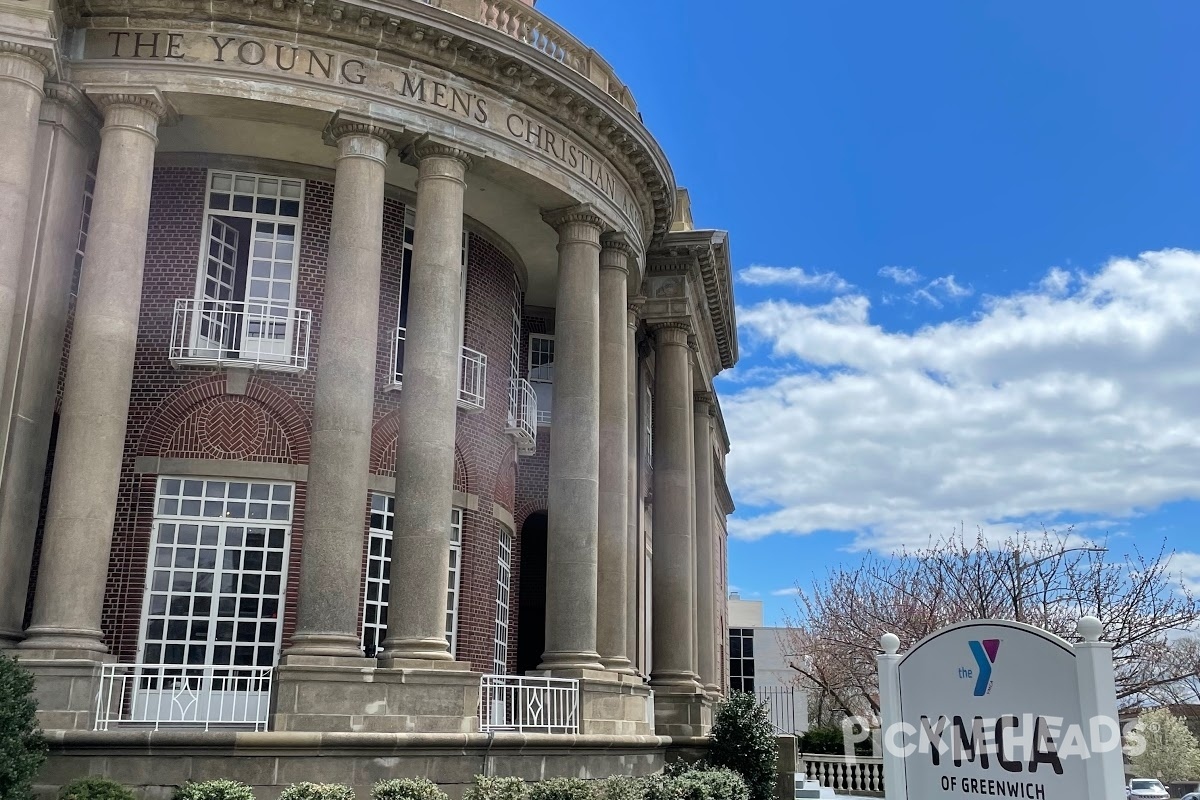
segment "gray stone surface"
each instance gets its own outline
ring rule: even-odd
[[[471,156],[465,151],[433,139],[423,139],[415,149],[420,160],[413,260],[410,282],[403,387],[399,409],[395,490],[394,552],[404,554],[392,563],[389,626],[381,664],[397,658],[451,660],[445,633],[445,581],[449,566],[448,528],[452,509],[454,457],[460,363],[459,318],[463,193]]]
[[[663,693],[677,692],[689,695],[699,690],[693,664],[694,639],[696,630],[692,600],[695,575],[693,552],[694,489],[690,464],[693,445],[693,400],[688,376],[689,360],[686,327],[676,323],[662,323],[655,327],[655,424],[653,536],[654,551],[652,628],[653,652],[651,683],[656,688],[656,704]]]
[[[628,306],[627,295],[629,260],[634,251],[622,235],[605,235],[601,240],[599,287],[599,370],[600,375],[597,618],[597,648],[606,669],[629,674],[634,673],[627,649],[628,610],[631,584],[628,579],[629,519],[629,473]]]
[[[338,153],[319,345],[319,355],[312,425],[312,442],[296,632],[289,653],[360,658],[359,621],[362,573],[363,521],[367,500],[374,403],[386,156],[393,145],[392,134],[367,122],[337,116],[327,132],[337,143]]]
[[[714,562],[716,544],[713,531],[714,505],[714,476],[712,430],[713,398],[705,393],[696,393],[694,407],[695,497],[696,544],[697,630],[698,670],[701,683],[711,697],[722,693],[718,683],[719,669],[717,664],[716,627],[716,604],[723,599],[716,589]]]
[[[559,266],[555,323],[554,429],[551,439],[548,496],[546,648],[540,670],[601,669],[597,645],[597,585],[599,480],[599,276],[600,238],[603,222],[590,207],[577,207],[546,214],[546,221],[559,232]]]
[[[78,92],[54,83],[42,105],[36,169],[44,176],[44,190],[31,197],[23,259],[29,290],[16,318],[6,395],[12,394],[12,414],[8,422],[4,463],[11,466],[0,485],[0,648],[15,645],[24,635],[21,630],[40,506],[65,332],[85,173],[92,149],[99,143],[90,118],[80,112]]]
[[[154,90],[143,93],[113,94],[96,97],[105,110],[88,253],[80,284],[42,552],[38,588],[31,626],[22,647],[103,653],[100,622],[131,389],[157,127],[167,108]]]

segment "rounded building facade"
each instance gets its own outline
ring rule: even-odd
[[[60,732],[45,787],[57,786],[100,752],[146,791],[177,782],[154,748],[232,752],[238,742],[259,741],[253,784],[271,788],[310,775],[322,735],[349,735],[339,764],[362,786],[379,748],[446,747],[438,782],[454,786],[477,748],[522,751],[531,733],[548,735],[554,772],[577,774],[580,741],[619,756],[585,771],[636,772],[708,728],[712,704],[723,692],[727,441],[711,379],[737,360],[727,234],[694,226],[687,200],[625,87],[603,59],[522,0],[394,0],[381,4],[296,0],[240,0],[202,5],[134,0],[25,0],[0,12],[0,145],[6,153],[0,200],[0,250],[0,354],[4,354],[0,518],[0,643],[36,674],[43,727]],[[175,767],[198,779],[207,767],[190,755]]]

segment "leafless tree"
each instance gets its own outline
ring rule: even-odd
[[[842,714],[877,714],[879,710],[875,660],[883,632],[896,633],[906,647],[946,625],[969,619],[1010,619],[1034,625],[1073,640],[1076,619],[1093,614],[1104,623],[1104,639],[1113,643],[1118,697],[1123,707],[1178,702],[1181,694],[1200,689],[1200,642],[1178,636],[1200,620],[1200,604],[1169,568],[1170,554],[1164,544],[1152,558],[1136,552],[1117,560],[1103,550],[1072,547],[1079,538],[1068,532],[1019,533],[998,543],[986,541],[980,532],[973,540],[958,531],[923,548],[883,556],[869,554],[854,568],[834,568],[810,590],[799,589],[788,652],[802,654],[789,664],[814,701],[814,723],[834,721]]]

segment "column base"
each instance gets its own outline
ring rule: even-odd
[[[37,704],[37,719],[44,730],[91,730],[95,723],[95,715],[101,682],[101,668],[103,664],[115,662],[115,658],[107,654],[69,649],[63,650],[39,650],[28,648],[24,644],[14,652],[20,664],[34,674],[35,680],[34,694]]]
[[[18,630],[8,630],[0,629],[0,651],[4,650],[15,649],[25,637],[24,631]]]
[[[703,689],[708,698],[715,703],[723,699],[723,693],[717,685],[713,683],[707,683],[709,684],[704,684]]]
[[[447,639],[443,636],[426,639],[416,639],[384,640],[383,651],[378,657],[381,666],[387,666],[395,662],[414,663],[432,662],[449,664],[454,662],[453,655],[449,652]]]
[[[602,657],[601,662],[605,670],[624,675],[636,676],[636,671],[628,658],[622,656],[618,657]]]
[[[470,733],[478,730],[479,676],[464,662],[406,662],[418,666],[376,667],[373,659],[352,659],[288,656],[277,669],[272,698],[271,729],[275,731],[396,733]]]
[[[102,643],[103,633],[99,630],[33,626],[26,631],[24,640],[17,646],[21,649],[48,652],[77,652],[81,654],[92,653],[102,655],[108,654],[108,647]],[[90,658],[91,656],[81,655],[77,657]]]
[[[635,676],[605,671],[600,677],[580,676],[581,708],[581,734],[597,735],[654,736],[654,713],[651,689]],[[554,677],[568,677],[561,674]]]
[[[356,636],[332,633],[304,633],[294,635],[292,644],[287,650],[285,656],[321,657],[329,657],[343,659],[364,659],[360,640]]]
[[[713,715],[713,703],[697,685],[692,693],[679,692],[656,689],[653,697],[655,734],[660,736],[683,737],[698,737],[707,736],[712,727]]]
[[[601,671],[605,670],[598,653],[594,652],[547,652],[543,654],[542,661],[538,667],[537,672],[554,673],[556,677],[558,672],[579,670],[592,671]]]

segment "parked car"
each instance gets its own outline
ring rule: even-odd
[[[1200,800],[1200,792],[1192,792],[1183,796],[1180,800]]]
[[[1128,800],[1170,800],[1170,796],[1164,785],[1156,779],[1131,779],[1126,792]]]

